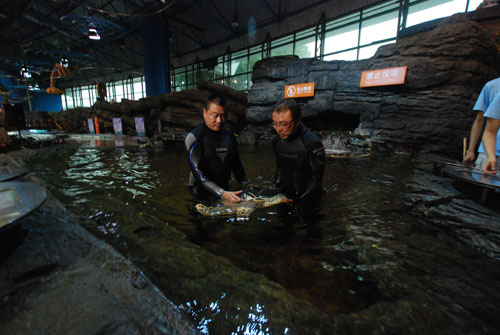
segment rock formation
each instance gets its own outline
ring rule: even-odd
[[[96,102],[91,108],[78,108],[56,113],[52,113],[52,117],[60,124],[66,126],[70,132],[88,133],[87,119],[95,117],[99,118],[100,133],[113,133],[113,126],[112,119],[121,117],[124,135],[136,135],[134,117],[144,117],[147,135],[152,136],[159,133],[159,122],[164,127],[176,127],[191,128],[202,122],[202,103],[211,94],[219,94],[225,96],[228,101],[228,122],[238,130],[245,124],[245,114],[247,102],[246,94],[224,86],[220,86],[206,81],[200,81],[197,89],[185,90],[162,95],[143,98],[137,101],[123,100],[119,103]]]
[[[249,106],[246,117],[249,122],[262,122],[270,120],[272,106],[283,99],[285,85],[315,81],[315,98],[302,98],[299,102],[302,106],[304,119],[321,119],[321,128],[338,129],[345,128],[342,123],[360,123],[355,127],[358,134],[371,138],[372,142],[386,142],[426,148],[440,152],[459,153],[462,138],[468,135],[475,114],[472,110],[473,104],[485,82],[500,75],[500,55],[496,46],[487,33],[463,14],[458,14],[444,20],[434,30],[399,40],[395,43],[380,47],[372,59],[357,61],[321,61],[314,59],[299,59],[293,55],[262,60],[254,66],[252,87],[248,94]],[[405,85],[364,88],[359,87],[362,71],[394,67],[408,65]]]
[[[268,139],[272,134],[267,124],[271,119],[271,107],[284,100],[284,85],[311,82],[315,82],[315,97],[299,99],[307,125],[316,130],[351,130],[375,143],[401,147],[425,148],[431,151],[456,155],[461,152],[462,138],[468,136],[475,113],[472,108],[481,88],[487,81],[500,76],[500,53],[489,33],[468,18],[473,14],[457,14],[444,20],[433,30],[400,39],[395,43],[380,47],[372,58],[358,61],[322,61],[315,59],[300,59],[295,56],[283,56],[264,59],[256,63],[253,69],[253,85],[248,93],[248,101],[245,93],[207,82],[200,82],[198,88],[132,101],[126,100],[116,104],[98,102],[91,108],[82,108],[54,114],[57,121],[68,125],[69,131],[88,133],[86,119],[95,116],[99,117],[101,132],[112,133],[112,117],[122,117],[124,134],[135,135],[134,116],[144,116],[147,136],[159,133],[161,128],[183,132],[201,122],[201,108],[203,100],[211,93],[217,93],[227,96],[229,103],[229,122],[237,131],[249,125],[241,134],[240,141],[250,142]],[[404,85],[360,88],[359,84],[362,71],[407,65],[406,81]]]

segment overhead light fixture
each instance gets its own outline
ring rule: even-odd
[[[96,40],[100,40],[100,35],[98,33],[96,28],[92,25],[90,25],[88,31],[88,35],[89,39]]]
[[[239,24],[238,21],[238,4],[237,0],[235,2],[235,7],[233,19],[231,25],[235,30],[238,29]]]
[[[26,66],[23,66],[20,71],[20,75],[24,78],[31,78],[32,76],[31,74]]]

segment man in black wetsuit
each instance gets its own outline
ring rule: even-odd
[[[246,175],[239,156],[237,143],[233,134],[227,130],[223,128],[226,114],[226,102],[223,97],[215,95],[210,95],[204,104],[203,109],[203,113],[204,123],[196,127],[186,136],[185,141],[191,172],[189,182],[196,194],[204,191],[230,202],[240,202],[241,198],[238,195],[243,191],[238,191],[234,192],[228,191],[231,172],[232,170],[238,182],[242,183],[246,183]]]
[[[300,106],[293,102],[285,102],[274,109],[272,114],[273,126],[277,133],[277,135],[273,140],[272,144],[276,159],[277,164],[274,185],[280,188],[282,192],[291,197],[301,199],[307,198],[312,194],[321,189],[321,184],[323,176],[325,153],[322,143],[319,137],[310,131],[301,121],[301,113]]]

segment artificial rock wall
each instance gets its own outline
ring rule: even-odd
[[[500,76],[500,54],[490,35],[463,14],[458,14],[442,21],[438,27],[428,32],[402,39],[396,43],[381,47],[371,59],[356,61],[321,61],[314,59],[299,59],[293,56],[276,57],[259,61],[253,68],[253,85],[248,95],[247,121],[251,123],[270,122],[272,106],[283,100],[285,85],[315,81],[315,98],[296,99],[301,104],[305,121],[326,129],[343,129],[342,120],[357,120],[356,133],[369,138],[375,143],[392,143],[420,148],[426,147],[434,151],[457,154],[461,151],[462,138],[468,135],[475,114],[472,110],[475,100],[486,81]],[[359,85],[362,71],[401,66],[408,66],[405,85],[361,89]]]
[[[159,133],[158,123],[162,123],[162,132],[166,129],[175,132],[174,140],[181,139],[187,131],[202,121],[201,107],[204,99],[212,92],[227,96],[229,103],[229,123],[240,132],[240,141],[247,142],[269,139],[272,135],[269,123],[273,106],[284,100],[284,85],[308,82],[315,82],[315,97],[297,100],[302,106],[305,123],[315,130],[351,130],[375,143],[396,147],[413,147],[451,155],[460,155],[463,137],[468,136],[475,114],[471,109],[483,85],[489,80],[500,76],[500,53],[491,36],[465,14],[458,14],[444,20],[433,30],[409,37],[399,39],[397,43],[381,47],[372,58],[359,61],[322,61],[314,59],[300,59],[295,56],[274,57],[257,62],[253,69],[253,85],[248,94],[207,82],[200,82],[197,89],[189,90],[118,103],[97,103],[91,108],[83,108],[53,114],[54,118],[73,132],[88,132],[86,118],[99,117],[101,132],[113,133],[112,117],[122,117],[125,134],[135,135],[133,116],[144,116],[148,137]],[[362,71],[400,66],[408,66],[405,84],[361,89],[359,84]]]
[[[98,117],[101,133],[113,133],[113,127],[112,118],[122,118],[123,133],[127,135],[136,135],[134,117],[144,117],[147,136],[151,137],[159,133],[158,122],[162,125],[163,131],[177,127],[184,129],[190,129],[202,122],[202,106],[205,99],[211,94],[218,94],[227,97],[229,114],[227,119],[235,130],[241,129],[245,124],[245,115],[247,103],[247,97],[245,93],[205,81],[198,82],[198,88],[143,98],[137,101],[125,100],[119,103],[97,102],[90,108],[78,108],[50,114],[59,124],[64,125],[67,130],[74,133],[88,133],[87,118]]]

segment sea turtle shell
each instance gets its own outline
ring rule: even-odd
[[[205,216],[249,217],[252,212],[257,208],[264,207],[268,207],[282,203],[290,202],[293,201],[282,194],[278,194],[270,197],[258,197],[246,194],[248,195],[239,203],[220,203],[214,206],[207,206],[201,203],[196,204],[195,209],[201,214]]]

